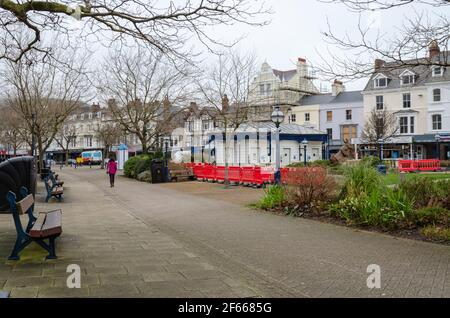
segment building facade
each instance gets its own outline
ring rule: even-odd
[[[383,154],[384,158],[424,159],[431,158],[450,159],[449,130],[449,98],[450,70],[442,66],[426,65],[425,61],[448,60],[450,55],[449,51],[441,52],[435,43],[431,43],[428,55],[422,62],[417,64],[417,60],[405,61],[401,64],[395,62],[387,63],[381,60],[376,60],[374,71],[363,92],[364,104],[364,117],[366,122],[373,109],[380,111],[386,110],[390,113],[394,114],[397,122],[397,134],[385,142]],[[371,148],[366,145],[366,150]]]

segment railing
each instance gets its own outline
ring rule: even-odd
[[[440,160],[432,159],[428,159],[426,160],[399,160],[398,163],[398,168],[400,172],[425,171],[437,171],[441,170],[440,164]]]

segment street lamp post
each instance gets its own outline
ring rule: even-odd
[[[271,115],[271,119],[274,124],[275,124],[276,128],[276,164],[274,177],[275,181],[276,182],[274,183],[279,185],[281,182],[280,167],[280,131],[279,129],[280,125],[284,120],[284,115],[282,111],[280,110],[280,106],[275,106],[273,111]]]
[[[440,135],[435,135],[436,145],[436,159],[439,160],[440,158],[440,152],[439,145],[440,139]]]
[[[164,138],[165,147],[164,160],[164,178],[167,183],[169,181],[169,177],[168,160],[168,146],[170,138],[166,136]]]
[[[307,148],[308,142],[305,138],[301,143],[303,145],[304,155],[303,153],[304,159],[304,165],[306,168],[307,162]]]
[[[380,137],[380,139],[378,139],[378,142],[380,146],[380,152],[379,156],[380,160],[383,160],[383,141]]]

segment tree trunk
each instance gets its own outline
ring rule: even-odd
[[[68,166],[69,152],[68,147],[65,152],[65,165]]]
[[[38,172],[40,173],[42,168],[45,166],[43,165],[44,159],[44,153],[42,139],[38,137],[37,139],[38,143],[38,153],[39,151],[38,160]]]
[[[225,132],[224,137],[224,146],[225,144],[224,151],[224,163],[225,167],[224,176],[224,184],[226,188],[228,188],[230,183],[229,180],[229,173],[228,166],[229,168],[228,159],[228,143],[227,132]]]

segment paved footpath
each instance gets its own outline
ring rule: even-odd
[[[261,195],[260,190],[235,187],[230,190],[211,184],[185,183],[156,185],[137,182],[118,176],[115,188],[110,188],[104,171],[85,168],[79,169],[65,168],[60,174],[65,183],[65,199],[63,203],[42,203],[43,191],[40,183],[38,211],[59,207],[63,208],[63,233],[59,240],[57,251],[59,260],[44,261],[45,253],[33,244],[24,251],[20,262],[5,261],[16,237],[11,215],[0,215],[0,290],[10,291],[12,297],[334,297],[450,297],[450,247],[441,245],[396,238],[303,219],[279,216],[246,208],[244,204]],[[66,284],[68,264],[79,264],[82,272],[82,289],[67,289]],[[366,285],[367,276],[366,269],[369,264],[378,264],[381,269],[381,289],[369,290]]]

